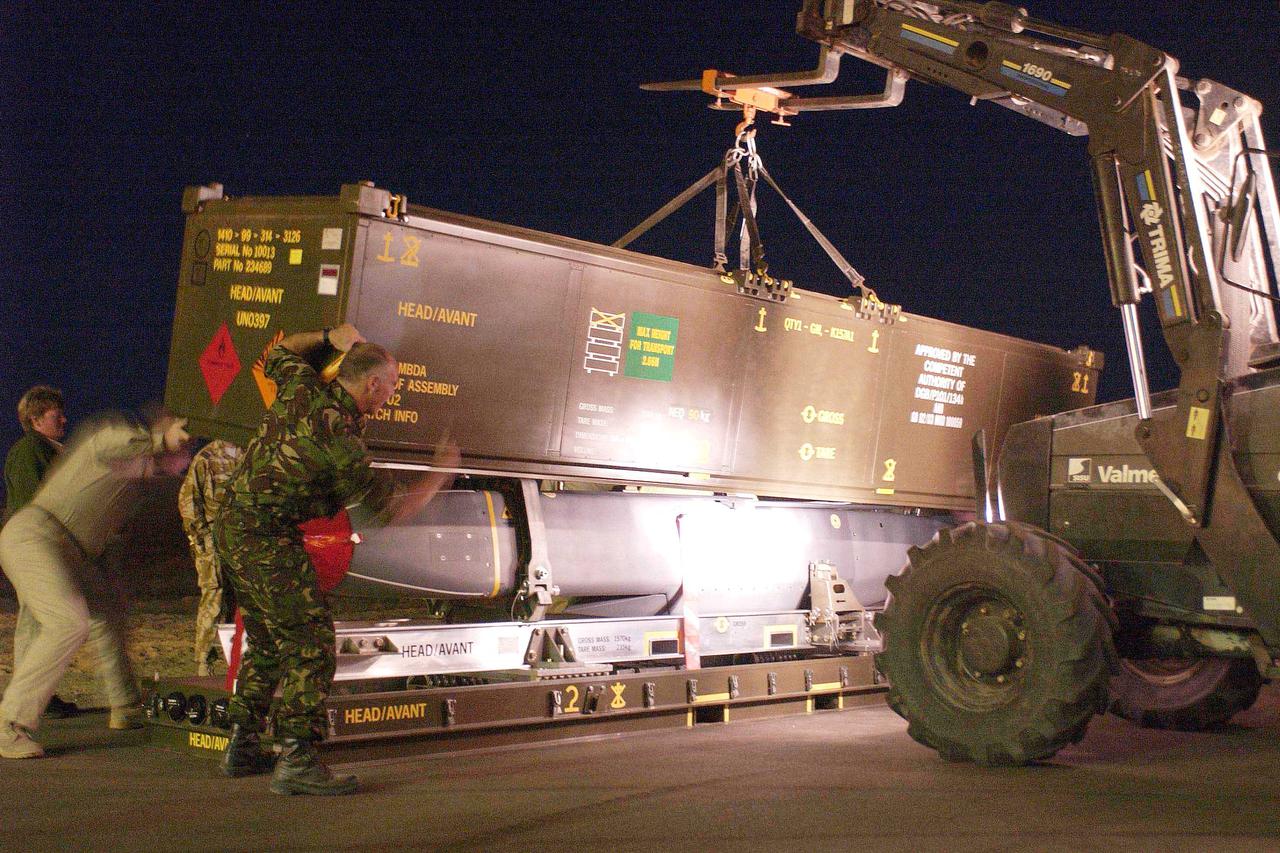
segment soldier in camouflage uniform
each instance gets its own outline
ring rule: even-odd
[[[212,525],[220,510],[226,484],[242,457],[242,449],[236,445],[220,439],[212,441],[195,455],[178,494],[178,505],[194,562],[201,594],[196,616],[194,648],[198,676],[210,675],[210,658],[216,655],[216,626],[224,617],[224,602],[222,572],[212,541]]]
[[[313,567],[303,549],[298,523],[330,514],[360,501],[374,509],[388,506],[394,487],[385,471],[373,469],[362,436],[366,417],[385,405],[397,386],[397,362],[383,347],[366,343],[356,328],[349,324],[334,329],[288,335],[266,357],[265,375],[277,384],[277,394],[227,487],[224,507],[214,526],[214,545],[231,581],[244,623],[247,643],[229,713],[234,729],[221,766],[227,775],[238,776],[267,771],[271,764],[258,742],[278,684],[281,690],[273,732],[284,748],[270,787],[281,794],[344,794],[356,789],[355,777],[335,777],[316,757],[314,744],[326,734],[322,707],[335,672],[335,635],[332,619]],[[336,381],[325,384],[307,360],[329,346],[346,353]]]

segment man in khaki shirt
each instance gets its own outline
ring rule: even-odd
[[[187,460],[181,452],[187,438],[183,421],[165,417],[148,427],[118,416],[104,419],[81,432],[33,497],[0,531],[0,564],[38,628],[27,647],[0,702],[0,757],[13,759],[41,757],[44,749],[31,737],[57,684],[81,646],[87,642],[111,708],[109,726],[115,730],[141,726],[138,690],[123,646],[124,600],[119,584],[97,564],[110,537],[120,529],[133,507],[142,479],[157,473],[179,473]]]

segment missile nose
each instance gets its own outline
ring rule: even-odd
[[[314,519],[299,525],[302,532],[304,548],[317,574],[318,584],[323,591],[330,591],[342,581],[350,567],[355,545],[361,541],[359,535],[353,532],[351,522],[345,509],[331,517]]]

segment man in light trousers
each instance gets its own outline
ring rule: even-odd
[[[118,531],[135,505],[141,480],[158,472],[177,474],[187,461],[181,452],[187,437],[183,421],[161,417],[150,427],[116,416],[94,425],[75,441],[29,503],[0,530],[0,564],[38,628],[15,667],[14,674],[0,702],[0,757],[11,759],[38,758],[45,752],[32,736],[59,680],[82,645],[88,644],[111,710],[108,725],[115,730],[141,726],[138,689],[124,648],[125,600],[120,584],[97,563],[110,537]]]

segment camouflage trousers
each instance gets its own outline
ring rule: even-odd
[[[194,645],[194,657],[197,665],[206,664],[214,653],[217,640],[216,628],[222,616],[223,590],[220,566],[211,537],[188,531],[188,539],[196,570],[200,596],[196,615]]]
[[[245,629],[246,646],[242,658],[235,691],[228,708],[230,721],[250,731],[262,731],[278,686],[281,693],[275,712],[275,736],[322,740],[327,729],[322,706],[329,692],[335,670],[335,631],[327,602],[318,587],[315,570],[302,547],[301,534],[273,531],[257,517],[228,510],[220,516],[214,530],[214,545],[235,594]]]

